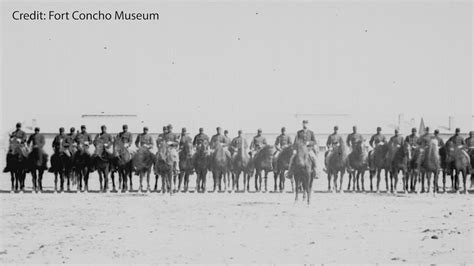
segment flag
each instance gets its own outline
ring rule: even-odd
[[[419,134],[421,134],[425,132],[425,124],[423,118],[421,118],[419,129]]]

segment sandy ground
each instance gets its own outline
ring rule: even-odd
[[[353,193],[335,194],[321,192],[313,193],[312,204],[308,206],[302,202],[295,203],[293,193],[199,193],[176,194],[172,196],[153,193],[106,194],[93,192],[86,194],[77,193],[9,194],[9,176],[1,175],[1,186],[0,263],[199,263],[288,263],[292,262],[357,263],[367,262],[450,263],[474,262],[474,199],[472,194],[468,195],[445,194],[437,195]],[[322,190],[326,187],[326,179],[320,179],[315,182],[315,189]],[[49,174],[45,179],[45,189],[51,191],[53,186],[52,178]],[[92,175],[91,189],[97,189],[98,184],[97,177]],[[27,190],[31,189],[31,178],[27,176]],[[194,189],[194,178],[190,182]]]

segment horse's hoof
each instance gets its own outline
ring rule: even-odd
[[[380,190],[377,190],[376,193],[379,194],[380,194]]]
[[[14,190],[11,190],[10,192],[11,194],[15,193]]]

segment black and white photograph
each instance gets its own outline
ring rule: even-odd
[[[0,0],[0,265],[43,264],[261,264],[429,264],[474,265],[474,184],[473,1],[467,0],[222,0],[93,0]]]

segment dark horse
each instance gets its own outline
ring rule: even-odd
[[[221,143],[216,143],[214,151],[211,155],[210,160],[210,169],[213,175],[214,186],[213,187],[213,191],[214,193],[217,187],[218,187],[220,192],[221,190],[222,192],[222,184],[221,186],[223,176],[229,171],[229,160]]]
[[[111,163],[113,158],[112,151],[109,152],[107,147],[103,143],[99,142],[95,146],[95,151],[92,157],[94,167],[97,171],[99,175],[100,191],[105,192],[109,191],[108,181],[108,177],[110,170]],[[114,188],[115,190],[115,185]]]
[[[60,187],[60,191],[63,191],[64,187],[64,178],[66,169],[66,165],[67,157],[64,152],[64,148],[60,147],[56,147],[53,154],[50,159],[50,162],[51,166],[48,171],[54,174],[55,178],[54,181],[55,185],[54,192],[56,193],[58,190],[58,177],[59,175]]]
[[[113,162],[112,164],[119,176],[119,187],[118,192],[127,191],[127,178],[129,178],[130,186],[132,188],[132,157],[130,153],[123,143],[119,138],[115,138],[114,142],[113,151]],[[115,189],[115,181],[114,174],[112,171],[111,176],[114,191]]]
[[[327,171],[328,177],[328,191],[333,191],[338,191],[337,182],[338,176],[340,172],[339,192],[343,192],[343,188],[342,186],[343,182],[343,178],[346,169],[348,165],[348,154],[346,145],[342,141],[336,145],[334,145],[332,149],[327,152],[325,158],[325,163]],[[331,185],[331,178],[333,178],[334,186],[332,190]]]
[[[266,193],[267,189],[268,173],[273,171],[273,161],[274,147],[270,145],[266,145],[259,151],[255,155],[253,159],[253,166],[255,169],[255,191],[262,191],[262,170],[264,173],[263,177],[264,179],[264,190]]]
[[[158,176],[162,176],[162,190],[161,188],[162,193],[170,192],[170,196],[173,192],[172,179],[175,162],[170,149],[173,147],[168,146],[167,142],[163,141],[159,143],[154,166],[154,170],[156,178],[155,183],[155,191],[157,188]]]
[[[295,181],[295,201],[299,200],[298,199],[299,188],[302,187],[303,196],[303,200],[307,197],[307,203],[310,204],[310,198],[312,189],[312,185],[313,179],[311,175],[311,162],[308,147],[304,143],[298,142],[296,144],[296,154],[293,160],[292,166],[292,170]]]
[[[353,145],[351,153],[348,156],[348,167],[347,171],[349,172],[349,177],[348,190],[350,190],[351,183],[351,179],[353,180],[353,184],[352,189],[355,190],[357,186],[357,191],[360,191],[360,187],[359,182],[360,180],[362,191],[365,191],[364,182],[364,177],[365,171],[369,169],[368,160],[368,150],[362,141],[358,141]]]
[[[406,194],[408,191],[408,167],[411,157],[411,149],[408,143],[405,143],[401,145],[397,145],[393,144],[388,144],[387,162],[389,162],[390,184],[390,192],[397,193],[398,175],[400,172],[402,173],[403,189]]]
[[[384,143],[379,143],[373,150],[369,152],[369,157],[370,179],[370,190],[373,191],[373,183],[372,181],[375,174],[377,175],[377,193],[380,192],[379,188],[381,176],[381,171],[384,170],[385,172],[385,176],[386,190],[389,191],[388,182],[389,164],[387,158],[388,148],[388,144]]]
[[[28,169],[32,176],[32,190],[35,192],[41,192],[43,189],[42,184],[42,180],[44,172],[47,168],[48,155],[44,151],[41,147],[33,147],[32,151],[28,154]]]
[[[252,172],[251,162],[250,157],[246,148],[245,147],[242,141],[240,146],[235,153],[232,159],[232,190],[236,190],[239,191],[239,180],[241,173],[243,176],[243,178],[244,192],[246,187],[247,190],[249,190],[248,181]]]
[[[199,192],[205,192],[206,186],[206,179],[208,170],[210,166],[210,164],[209,166],[210,160],[209,155],[206,149],[206,145],[205,143],[201,143],[196,146],[196,153],[194,154],[193,161],[193,165],[197,176],[196,179],[196,191]]]
[[[144,147],[140,147],[136,153],[132,156],[132,166],[135,173],[139,175],[139,191],[142,191],[142,184],[143,178],[146,174],[148,188],[149,190],[150,184],[150,172],[155,160],[155,156],[154,155],[151,151]],[[133,188],[131,182],[130,184],[130,190],[134,189]]]
[[[273,159],[274,165],[274,190],[277,191],[277,183],[280,192],[284,192],[285,182],[285,173],[289,168],[290,160],[293,154],[293,148],[292,146],[288,146],[284,148],[278,154],[277,156],[274,156],[274,161]],[[293,179],[291,180],[292,184],[292,192],[294,188]],[[279,182],[277,181],[278,179],[279,177]]]
[[[77,191],[82,191],[83,187],[81,182],[84,182],[84,191],[88,192],[88,185],[89,175],[93,166],[92,163],[92,158],[88,150],[89,146],[82,143],[77,146],[77,150],[72,157],[72,165],[71,169],[74,169],[70,174],[75,174],[79,182],[78,183]],[[68,179],[67,182],[67,188],[69,192],[69,180],[70,176],[66,175]]]
[[[467,176],[471,170],[470,160],[469,156],[463,149],[463,147],[456,147],[453,142],[449,141],[446,144],[446,157],[447,171],[451,174],[453,182],[453,189],[459,193],[460,186],[459,175],[460,174],[462,175],[464,188],[464,193],[468,192],[467,191]],[[455,171],[455,174],[452,172]]]
[[[6,166],[3,172],[10,172],[11,178],[11,192],[20,190],[22,193],[24,190],[24,185],[27,169],[27,160],[28,156],[27,154],[26,147],[22,144],[17,139],[13,138],[14,139],[10,139],[9,147],[9,151],[7,154],[6,162],[7,162]]]
[[[178,184],[178,189],[176,190],[180,191],[182,181],[183,182],[184,180],[183,187],[184,192],[187,192],[189,187],[189,177],[193,172],[194,167],[193,162],[193,147],[192,142],[185,142],[183,147],[179,152],[179,171],[180,169]]]

